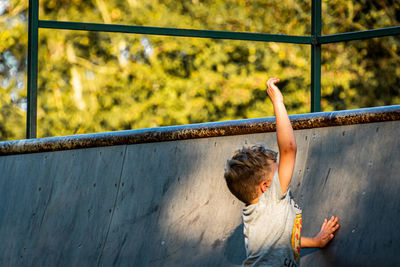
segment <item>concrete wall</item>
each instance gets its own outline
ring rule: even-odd
[[[239,266],[245,256],[241,220],[242,204],[229,193],[224,182],[223,174],[226,161],[240,146],[261,143],[277,150],[275,132],[155,143],[116,146],[5,156],[0,156],[0,266]],[[398,250],[400,246],[400,139],[400,121],[385,122],[322,128],[295,131],[298,153],[291,187],[294,195],[303,210],[303,235],[317,234],[324,218],[335,214],[341,219],[341,227],[334,241],[324,249],[302,249],[302,266],[399,266]]]

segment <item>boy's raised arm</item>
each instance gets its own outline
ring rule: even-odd
[[[274,111],[276,119],[276,125],[277,139],[279,150],[280,157],[278,171],[282,194],[286,192],[291,180],[294,168],[296,154],[297,148],[295,139],[292,127],[285,108],[282,95],[275,83],[279,82],[279,79],[275,78],[270,78],[267,82],[267,92],[273,104]]]

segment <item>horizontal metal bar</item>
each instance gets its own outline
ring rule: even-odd
[[[204,30],[169,28],[157,27],[139,26],[127,25],[105,24],[91,23],[69,22],[59,21],[39,20],[39,27],[42,28],[55,29],[74,30],[93,31],[110,32],[129,33],[138,34],[161,35],[172,36],[189,37],[206,38],[221,39],[242,40],[268,42],[293,43],[298,44],[311,44],[312,39],[311,36],[302,36],[286,35],[274,34],[256,33],[238,32],[224,31]]]
[[[400,34],[400,26],[395,26],[397,27],[391,27],[364,31],[350,32],[337,34],[329,35],[322,36],[318,38],[318,42],[321,44],[326,44],[331,43],[348,41],[366,39],[380,37],[398,35]]]

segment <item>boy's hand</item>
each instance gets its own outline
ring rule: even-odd
[[[275,84],[276,83],[280,81],[280,79],[276,78],[270,78],[267,82],[267,92],[272,102],[283,102],[283,97],[279,89]]]
[[[325,247],[334,237],[334,232],[340,227],[338,223],[339,219],[336,217],[332,216],[330,220],[325,219],[320,231],[314,238],[315,242],[316,240],[316,245],[321,248]]]

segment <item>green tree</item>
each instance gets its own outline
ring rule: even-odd
[[[309,50],[308,46],[285,45],[281,44],[215,40],[194,38],[185,38],[78,32],[62,32],[55,37],[51,35],[52,30],[43,30],[40,37],[43,48],[39,58],[42,72],[52,74],[39,79],[40,97],[45,104],[39,112],[39,136],[138,128],[265,116],[273,114],[271,105],[266,99],[265,87],[266,73],[271,72],[283,79],[289,107],[292,113],[302,113],[308,111],[309,66],[308,62]],[[272,20],[279,2],[254,5],[240,1],[218,1],[214,4],[203,2],[150,1],[146,2],[133,1],[113,3],[99,0],[80,4],[79,11],[68,2],[63,6],[53,7],[51,1],[42,1],[43,18],[77,21],[83,16],[85,21],[188,28],[219,29],[267,32],[266,19]],[[283,5],[282,10],[295,17],[297,11]],[[86,4],[92,15],[81,16]],[[284,22],[281,31],[291,31]],[[307,21],[307,16],[303,14],[299,18]],[[60,94],[58,102],[51,99]],[[92,12],[95,6],[99,12]],[[298,27],[297,32],[306,29]]]
[[[328,110],[339,110],[363,107],[369,107],[396,104],[400,104],[400,75],[400,40],[399,36],[370,39],[362,41],[354,41],[343,43],[323,45],[322,95],[323,99],[323,109]],[[331,34],[345,32],[367,30],[400,25],[400,3],[396,1],[372,1],[360,0],[358,1],[325,1],[323,7],[323,13],[328,15],[324,19],[323,34]]]
[[[38,116],[38,133],[39,137],[130,129],[213,121],[272,116],[272,107],[265,94],[265,81],[270,76],[276,76],[282,79],[281,84],[289,114],[310,112],[310,46],[300,45],[191,38],[151,36],[40,29],[39,33]],[[41,0],[40,5],[40,19],[170,27],[303,35],[310,35],[310,1],[278,0],[243,1],[239,0],[220,1],[178,1],[162,0],[139,1],[135,0],[119,1],[91,0]],[[322,106],[324,110],[342,109],[399,103],[398,76],[400,69],[398,62],[399,37],[327,45],[323,45]],[[27,2],[12,0],[0,17],[1,42],[0,47],[0,101],[1,109],[0,132],[2,140],[23,138],[25,126],[24,102],[26,95],[26,86],[20,82],[25,80],[27,32],[26,20]],[[399,4],[394,1],[379,1],[373,4],[366,1],[323,1],[324,34],[399,25]]]

